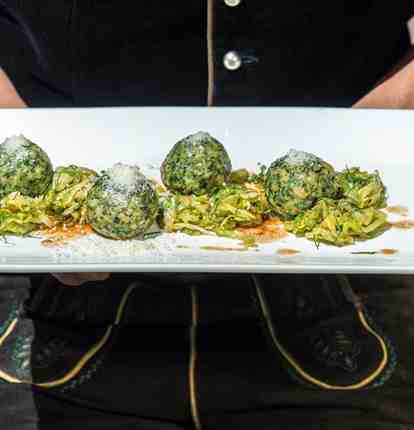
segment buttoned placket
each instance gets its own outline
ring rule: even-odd
[[[207,47],[208,79],[207,102],[207,106],[211,106],[213,105],[215,77],[214,64],[214,57],[213,34],[214,5],[214,0],[207,0]]]
[[[228,70],[232,71],[236,70],[240,68],[242,64],[242,59],[240,55],[237,51],[229,51],[224,55],[223,60],[224,67]],[[240,5],[241,1],[242,0],[224,0],[224,3],[229,7],[236,7]]]
[[[214,0],[208,0],[207,9],[207,44],[208,66],[208,78],[207,105],[212,107],[214,100],[215,73],[214,68],[214,27],[213,25],[214,21]],[[241,57],[237,51],[228,51],[223,58],[223,64],[226,69],[231,70],[237,70],[242,65],[242,61]],[[235,7],[240,6],[241,0],[224,0],[225,5],[229,7]]]
[[[244,72],[240,72],[245,65],[250,65],[258,62],[258,58],[251,53],[251,44],[255,39],[251,35],[250,17],[246,5],[246,0],[207,0],[207,40],[208,74],[207,106],[212,106],[220,103],[220,94],[223,95],[223,90],[231,92],[234,85],[234,89],[233,96],[242,96],[240,90],[242,83],[246,76]],[[231,84],[231,87],[227,86],[224,84]]]

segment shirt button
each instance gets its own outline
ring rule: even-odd
[[[235,51],[230,51],[225,54],[225,55],[223,59],[223,63],[226,69],[233,71],[238,69],[240,68],[242,64],[242,60],[239,54]]]
[[[238,6],[241,2],[241,0],[224,0],[225,4],[230,7],[233,7]]]

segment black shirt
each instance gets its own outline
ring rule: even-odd
[[[267,0],[245,0],[235,7],[228,7],[224,0],[211,0],[212,12],[208,18],[209,0],[126,2],[110,0],[42,0],[41,4],[22,0],[0,0],[1,11],[0,28],[0,62],[26,101],[33,106],[177,105],[207,105],[208,83],[210,78],[213,105],[252,105],[349,106],[370,89],[403,55],[410,46],[406,22],[414,12],[414,6],[402,1],[390,2],[371,1],[301,2],[296,0],[275,3]],[[223,63],[223,58],[228,51],[237,51],[243,63],[237,70],[228,70]]]

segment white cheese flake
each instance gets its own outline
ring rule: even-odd
[[[187,137],[188,141],[194,144],[199,144],[204,142],[207,140],[211,139],[211,137],[209,133],[201,131]]]
[[[317,161],[318,157],[310,153],[304,151],[300,151],[293,149],[291,149],[284,158],[284,162],[285,162],[290,165],[298,165],[311,161]]]
[[[7,154],[13,156],[15,160],[20,160],[28,156],[28,150],[27,146],[31,143],[21,134],[19,135],[14,135],[8,138],[3,142],[2,147],[3,151]]]
[[[146,255],[161,255],[165,253],[169,254],[174,251],[176,244],[176,234],[162,235],[152,239],[142,240],[138,239],[122,240],[111,240],[100,236],[96,234],[91,234],[77,239],[68,241],[62,245],[48,248],[57,258],[91,258],[103,259],[131,258]],[[159,228],[154,225],[150,230],[158,232]]]
[[[146,181],[145,177],[140,171],[139,167],[132,165],[128,165],[121,163],[116,163],[109,169],[106,172],[111,182],[116,186],[124,189],[129,192],[136,190],[139,184]]]

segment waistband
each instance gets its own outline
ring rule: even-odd
[[[256,318],[256,310],[252,296],[252,281],[250,275],[206,274],[112,274],[108,281],[87,283],[79,287],[69,287],[61,284],[50,275],[32,277],[32,287],[29,296],[25,302],[25,309],[30,318],[74,324],[106,325],[114,323],[116,317],[116,313],[122,300],[125,300],[120,324],[150,326],[190,326],[192,319],[192,289],[196,287],[200,324],[212,324],[237,319]],[[126,297],[126,290],[130,290]]]

